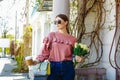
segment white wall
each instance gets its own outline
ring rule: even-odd
[[[104,5],[104,6],[106,10],[106,18],[103,30],[102,30],[100,35],[103,43],[103,49],[104,53],[103,51],[103,56],[99,66],[96,66],[100,68],[105,68],[106,70],[106,76],[107,80],[116,80],[116,72],[114,68],[112,67],[111,66],[109,62],[109,54],[113,38],[115,31],[115,26],[114,28],[113,26],[111,31],[108,30],[108,27],[117,25],[115,23],[115,17],[116,13],[115,9],[116,11],[115,1],[113,0],[106,0],[105,4]],[[85,25],[87,26],[87,31],[92,31],[93,28],[92,27],[94,23],[95,18],[95,14],[92,12],[87,16]],[[114,56],[115,46],[114,44],[112,51],[111,59],[113,64],[114,64]],[[94,61],[95,60],[95,56],[96,56],[94,53],[95,53],[93,48],[93,52],[94,55],[90,56],[90,61]]]
[[[33,19],[34,20],[30,22],[32,22],[33,32],[32,47],[32,55],[35,59],[36,57],[40,52],[43,40],[45,36],[47,36],[50,31],[51,23],[51,18],[52,12],[39,12],[38,14],[37,12],[36,18],[34,15]]]
[[[103,54],[104,52],[103,57],[102,64],[101,65],[107,69],[107,74],[106,72],[107,76],[106,74],[108,80],[116,80],[116,73],[114,68],[112,68],[109,62],[109,54],[112,42],[115,31],[115,25],[116,27],[115,20],[116,10],[115,12],[116,9],[115,0],[108,0],[110,1],[106,0],[105,7],[105,8],[107,11],[106,18],[106,22],[104,26],[105,26],[105,28],[101,33],[103,40],[102,39],[103,43],[104,47],[103,46],[104,51]],[[113,45],[112,53],[111,58],[112,63],[114,64],[114,53],[115,47],[114,46],[116,45]],[[110,26],[114,26],[111,28],[114,30],[109,31],[108,28]]]

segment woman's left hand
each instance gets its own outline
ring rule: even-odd
[[[75,58],[77,62],[84,62],[84,57],[78,56],[76,54]]]

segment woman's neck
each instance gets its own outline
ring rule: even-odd
[[[66,29],[64,30],[59,30],[57,31],[63,34],[68,34],[67,30]]]

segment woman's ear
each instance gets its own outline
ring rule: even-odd
[[[68,21],[67,22],[66,20],[65,25],[68,26]]]

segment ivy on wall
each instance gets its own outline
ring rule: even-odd
[[[89,62],[83,65],[82,67],[84,66],[88,67],[93,66],[99,63],[101,58],[102,58],[103,52],[103,44],[101,38],[100,33],[103,28],[105,22],[106,12],[105,7],[104,9],[104,4],[106,0],[72,0],[71,3],[71,9],[70,13],[71,17],[70,26],[70,33],[75,36],[77,37],[79,43],[80,42],[82,43],[86,41],[88,43],[86,43],[89,47],[91,49],[90,52],[90,54],[94,54],[93,53],[91,50],[93,49],[94,49],[96,54],[96,58],[95,61],[91,62]],[[88,21],[90,20],[86,20],[87,18],[91,13],[94,14],[94,20],[92,18],[90,21],[92,20],[94,21],[92,25],[91,30],[91,31],[87,29],[90,26],[86,25],[86,21]],[[89,41],[89,42],[87,41],[88,39]]]

